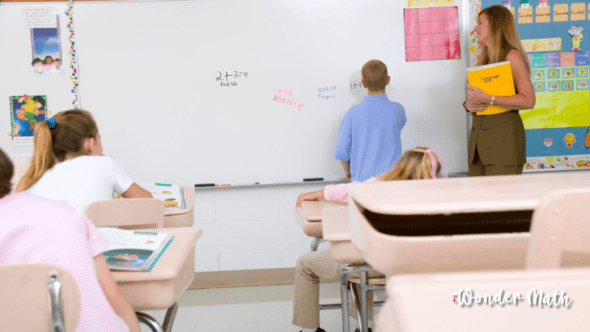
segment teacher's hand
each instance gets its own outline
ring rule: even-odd
[[[488,106],[487,104],[475,103],[474,103],[469,100],[468,100],[464,103],[464,107],[467,112],[471,113],[480,112],[486,110]]]
[[[466,85],[467,89],[467,98],[468,102],[471,102],[477,104],[487,104],[491,101],[491,96],[485,93],[480,89],[469,85]]]

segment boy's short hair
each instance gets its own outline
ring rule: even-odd
[[[370,91],[379,91],[384,90],[387,84],[387,80],[388,74],[386,65],[382,61],[376,60],[370,60],[363,66],[361,72],[363,80]]]
[[[11,189],[11,181],[14,174],[14,167],[9,157],[0,149],[0,199],[10,193]]]
[[[37,63],[44,63],[42,62],[44,61],[39,58],[34,58],[32,61],[31,65],[33,66]]]

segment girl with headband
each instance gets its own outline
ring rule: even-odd
[[[315,251],[305,254],[298,259],[296,266],[293,325],[300,326],[302,332],[325,332],[319,325],[319,279],[332,278],[338,278],[340,269],[342,265],[333,261],[329,250]],[[448,176],[442,155],[435,151],[424,147],[419,147],[406,151],[396,165],[387,173],[369,179],[365,182],[406,180],[431,179]],[[332,201],[347,201],[346,184],[329,185],[323,190],[299,194],[296,205],[300,205],[302,201],[324,199]],[[372,293],[368,293],[369,315],[369,325],[372,326]]]
[[[96,123],[89,112],[81,110],[68,110],[57,114],[37,126],[34,135],[34,149],[31,164],[17,186],[16,191],[27,191],[35,195],[45,198],[65,200],[77,210],[82,213],[87,205],[95,201],[113,199],[113,191],[127,198],[152,198],[151,194],[137,185],[125,171],[118,162],[110,157],[103,155],[101,139]]]
[[[395,166],[388,172],[375,177],[370,178],[366,182],[403,180],[426,179],[431,179],[439,177],[442,168],[442,177],[446,178],[448,175],[441,154],[428,148],[422,147],[406,151]],[[310,200],[325,199],[331,201],[347,201],[346,184],[340,184],[336,185],[329,185],[323,190],[312,192],[302,193],[297,200],[296,206],[299,206],[303,201]]]

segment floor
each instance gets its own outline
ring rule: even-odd
[[[238,288],[195,290],[186,291],[179,300],[179,309],[173,327],[174,332],[212,331],[227,332],[237,331],[242,332],[299,332],[298,328],[291,324],[292,312],[293,285],[279,286],[249,287]],[[342,332],[341,310],[322,310],[320,316],[322,328],[329,332]],[[320,303],[340,303],[339,283],[321,283]],[[162,323],[165,313],[164,309],[158,311],[144,311]],[[356,320],[351,319],[351,332],[357,327]],[[142,324],[142,332],[151,332],[149,328]],[[381,298],[381,294],[377,294],[377,299]]]

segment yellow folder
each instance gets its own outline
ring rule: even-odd
[[[467,74],[469,85],[479,88],[484,92],[493,96],[511,96],[515,95],[515,88],[511,69],[510,62],[507,61],[503,62],[482,66],[467,68]],[[489,105],[485,111],[477,112],[476,115],[487,115],[496,114],[508,111],[508,109],[494,105]]]

